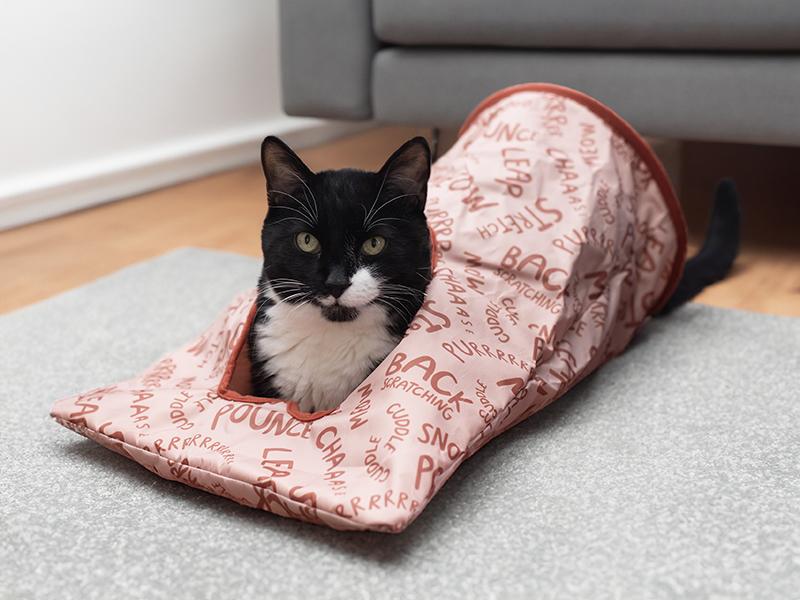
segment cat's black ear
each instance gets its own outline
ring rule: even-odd
[[[287,144],[275,136],[268,136],[263,141],[261,147],[261,159],[263,171],[266,179],[269,204],[281,204],[291,199],[291,195],[295,195],[295,190],[301,190],[313,173]]]
[[[429,146],[425,138],[418,136],[404,143],[386,162],[379,172],[382,182],[382,195],[389,193],[421,210],[425,207],[428,180],[430,175],[431,161],[431,154]]]

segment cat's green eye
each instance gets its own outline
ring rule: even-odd
[[[364,253],[373,257],[383,251],[386,246],[386,242],[385,238],[378,236],[372,236],[363,243],[361,248]]]
[[[295,242],[298,248],[305,253],[319,253],[321,245],[317,238],[309,232],[301,232],[296,235]]]

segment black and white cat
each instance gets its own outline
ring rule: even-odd
[[[267,184],[269,209],[263,225],[261,238],[264,261],[258,292],[258,308],[249,336],[252,386],[254,395],[296,400],[301,410],[309,412],[336,408],[396,346],[422,303],[431,275],[431,244],[424,211],[431,159],[426,139],[417,137],[402,145],[377,173],[346,169],[313,173],[289,147],[276,137],[267,137],[262,144],[261,157]]]

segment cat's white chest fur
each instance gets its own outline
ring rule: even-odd
[[[300,306],[280,302],[267,310],[268,321],[255,325],[255,344],[259,355],[270,358],[266,366],[274,376],[273,381],[283,397],[295,400],[303,411],[326,410],[336,407],[364,380],[376,362],[383,359],[399,341],[386,330],[387,316],[382,306],[374,305],[365,306],[355,320],[347,322],[332,322],[323,317],[318,307],[311,304]]]

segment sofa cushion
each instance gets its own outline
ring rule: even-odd
[[[493,90],[525,81],[547,81],[579,89],[610,105],[642,133],[655,137],[744,143],[800,145],[800,121],[797,117],[797,98],[800,93],[800,54],[736,54],[708,53],[543,51],[512,49],[390,47],[378,52],[374,61],[372,94],[375,118],[381,122],[457,126],[476,102]]]
[[[583,0],[568,2],[557,0],[440,0],[436,2],[425,0],[374,0],[373,19],[377,37],[384,42],[403,45],[440,45],[530,47],[707,49],[747,50],[800,49],[800,3],[792,0],[681,0],[669,2],[661,0]]]

